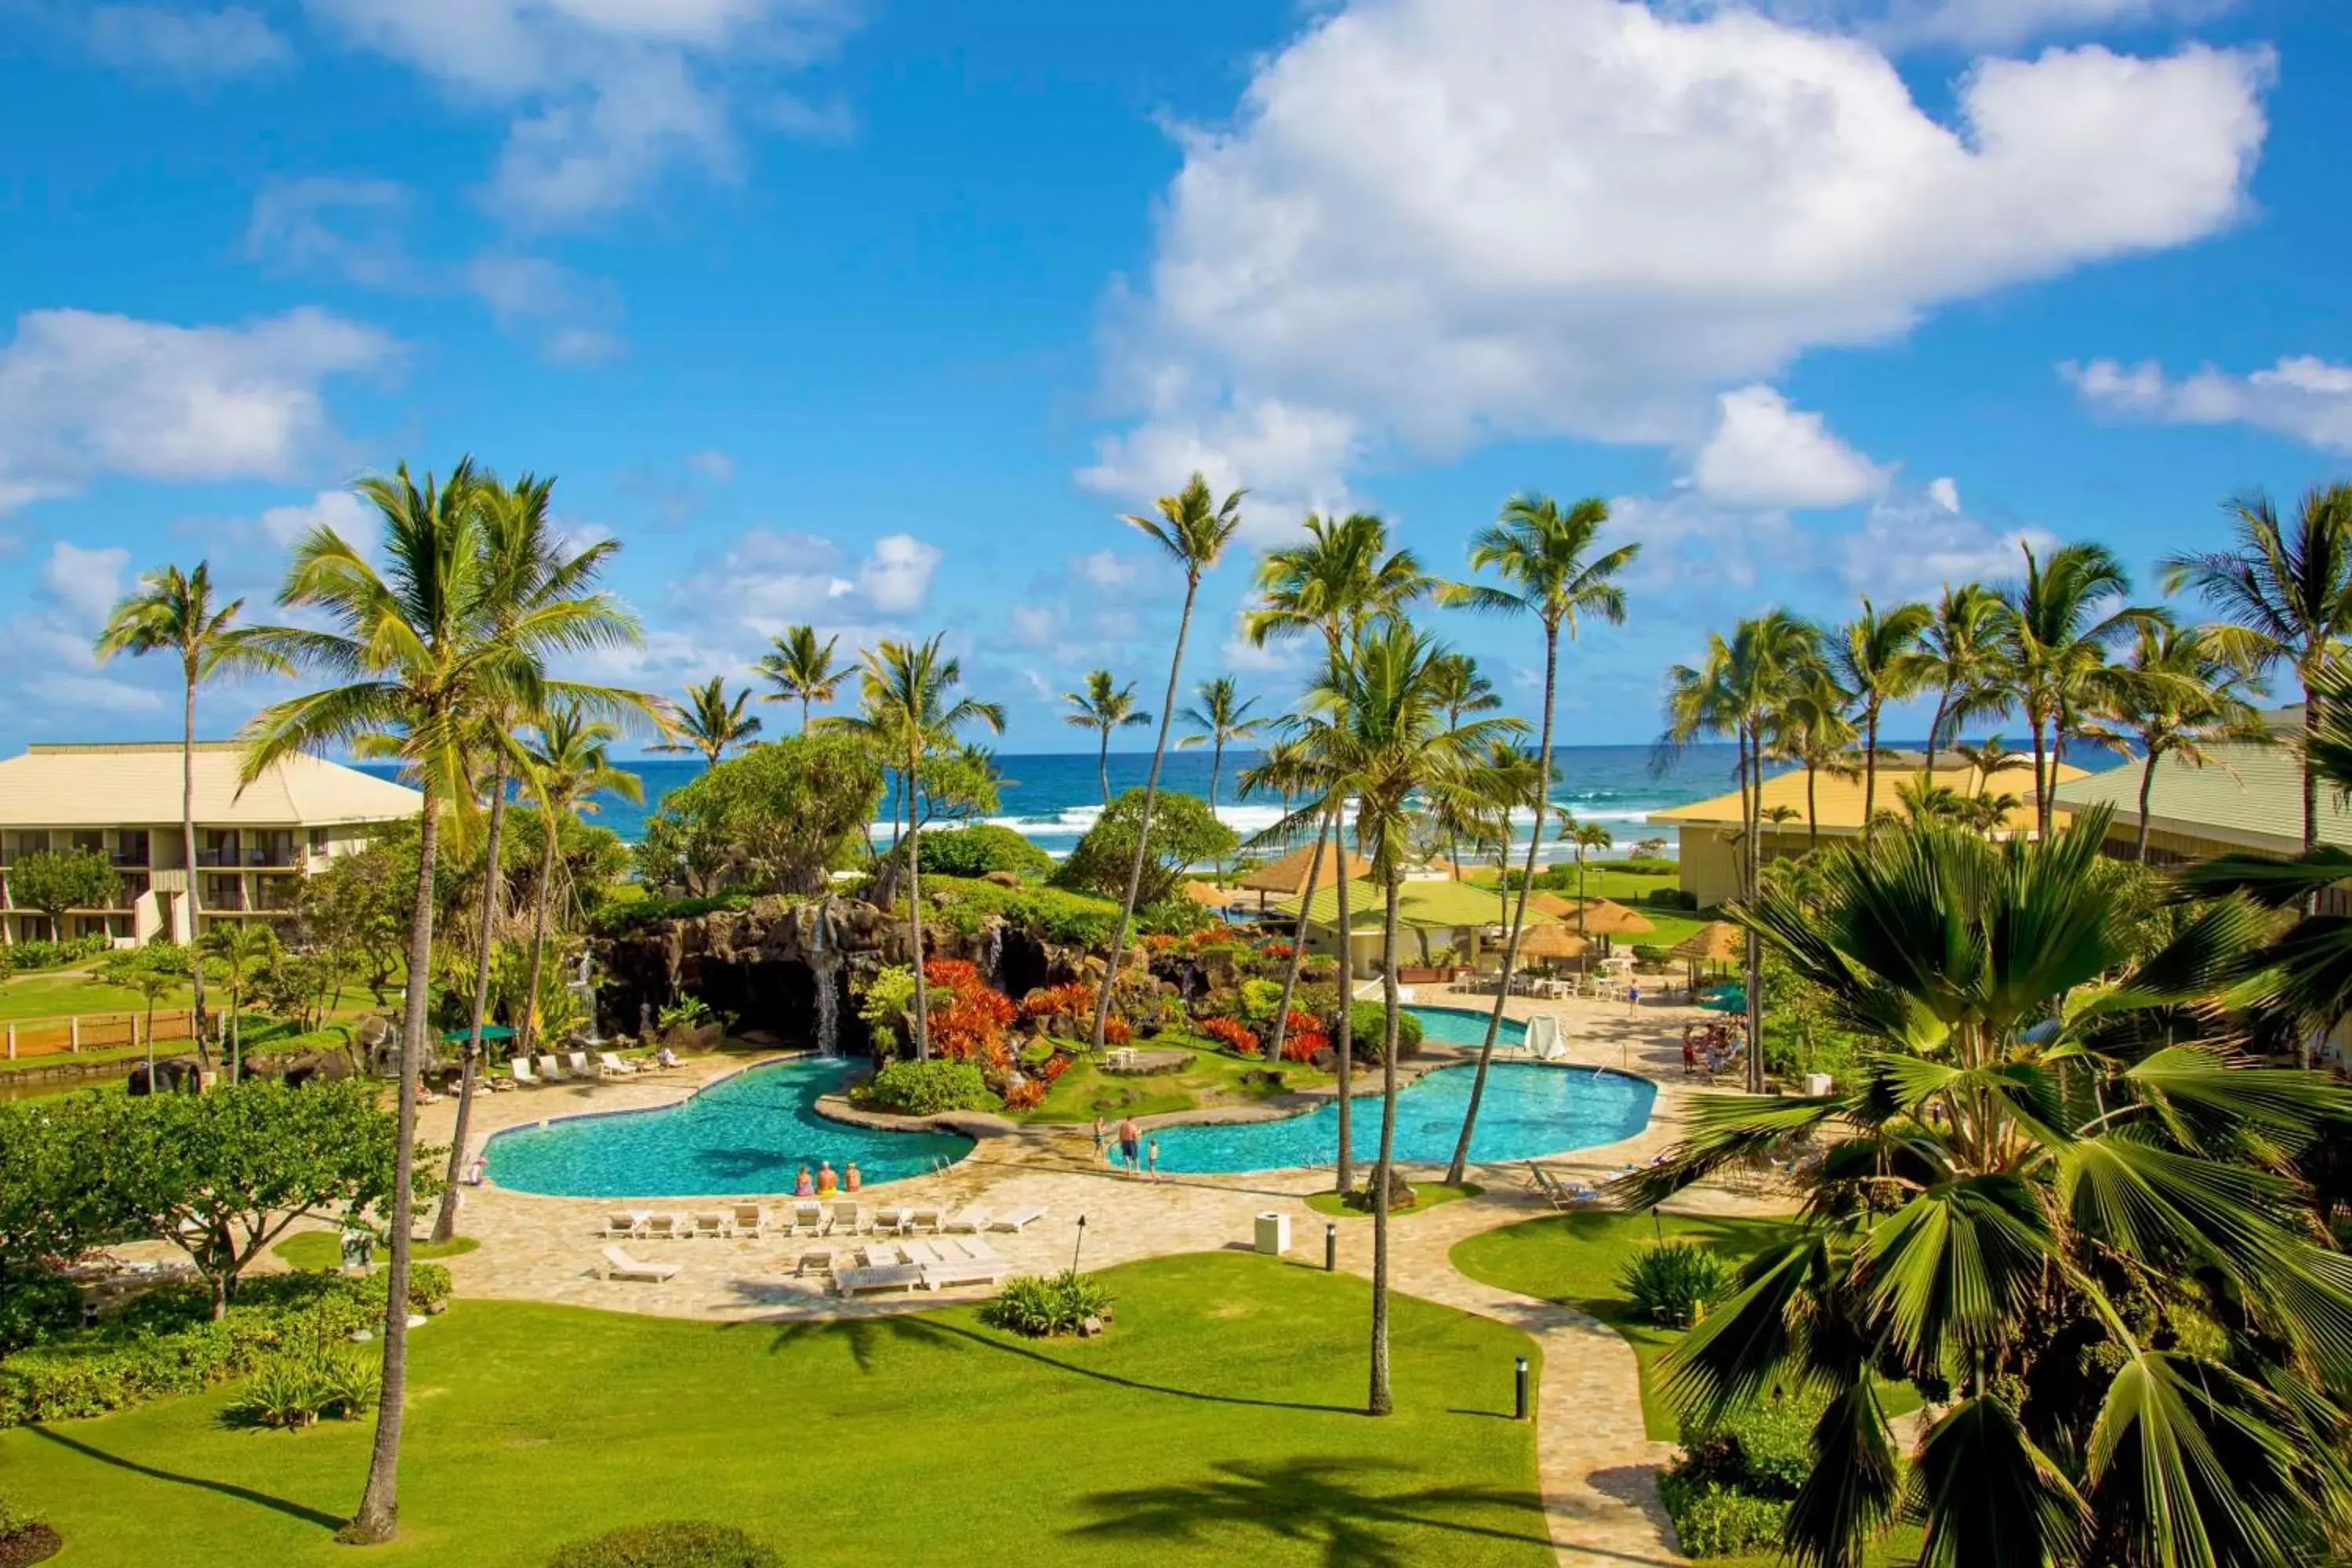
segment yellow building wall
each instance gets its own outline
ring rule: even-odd
[[[1694,896],[1700,909],[1713,909],[1737,897],[1739,887],[1739,866],[1736,845],[1723,837],[1714,825],[1678,828],[1680,879],[1681,889]]]

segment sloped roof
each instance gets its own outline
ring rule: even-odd
[[[2260,849],[2293,852],[2301,848],[2303,826],[2301,761],[2291,746],[2234,743],[2210,748],[2209,764],[2198,769],[2171,753],[2158,762],[2151,788],[2148,815],[2151,828]],[[2057,805],[2073,811],[2101,804],[2113,806],[2118,825],[2137,826],[2144,765],[2137,761],[2110,772],[2069,782],[2054,792]],[[2318,795],[2318,835],[2322,842],[2352,847],[2352,811],[2336,798],[2336,792],[2323,784]]]
[[[110,744],[36,744],[20,756],[0,762],[0,825],[26,827],[97,827],[177,823],[182,817],[182,746],[174,742]],[[397,820],[417,816],[424,797],[416,790],[308,754],[290,756],[240,790],[238,776],[246,749],[237,742],[205,742],[194,749],[194,820],[205,826],[307,826]]]
[[[1242,879],[1242,889],[1297,898],[1305,889],[1310,865],[1319,860],[1320,871],[1315,879],[1319,889],[1332,887],[1336,867],[1342,863],[1333,856],[1333,846],[1327,840],[1305,846],[1282,856]],[[1350,851],[1345,857],[1346,874],[1351,879],[1360,879],[1370,875],[1371,864]]]
[[[1402,882],[1399,894],[1400,920],[1404,925],[1432,928],[1485,927],[1502,923],[1504,916],[1498,895],[1448,879],[1411,879]],[[1360,879],[1349,883],[1349,922],[1355,931],[1379,930],[1384,914],[1384,893],[1377,883]],[[1337,889],[1323,887],[1317,891],[1309,910],[1310,923],[1330,927],[1337,922]],[[1297,900],[1278,900],[1296,912]],[[1531,923],[1538,917],[1530,910]]]
[[[2020,758],[1987,777],[1968,764],[1937,765],[1930,782],[1967,797],[1986,792],[2016,795],[2024,806],[2011,816],[2011,828],[2032,828],[2032,771],[2030,758]],[[1847,779],[1822,773],[1813,779],[1814,806],[1822,833],[1858,834],[1864,816],[1864,782],[1859,777]],[[1741,819],[1739,793],[1735,792],[1650,815],[1649,823],[1669,826],[1738,825]],[[1808,824],[1807,779],[1803,771],[1796,768],[1764,779],[1761,807],[1790,806],[1798,816],[1777,830],[1782,833],[1803,833]],[[1882,761],[1876,778],[1876,803],[1881,810],[1900,810],[1898,788],[1931,778],[1926,770],[1890,768]],[[2081,767],[2061,763],[2055,773],[2061,784],[2091,776]],[[2062,787],[2053,796],[2063,806],[2067,799]]]

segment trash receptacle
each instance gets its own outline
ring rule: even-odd
[[[1825,1073],[1811,1073],[1806,1075],[1802,1080],[1802,1091],[1804,1096],[1811,1098],[1825,1098],[1833,1092],[1834,1085],[1832,1076]]]
[[[1255,1221],[1255,1249],[1264,1254],[1277,1256],[1286,1253],[1290,1244],[1290,1217],[1286,1213],[1266,1212],[1257,1215]]]

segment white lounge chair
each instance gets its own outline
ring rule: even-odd
[[[986,1209],[973,1205],[946,1219],[940,1229],[951,1233],[960,1232],[975,1234],[989,1227],[990,1216]]]
[[[836,1202],[832,1206],[831,1218],[825,1226],[824,1234],[830,1235],[837,1229],[855,1235],[860,1229],[861,1215],[859,1205],[850,1202]]]
[[[537,1087],[544,1081],[535,1074],[529,1059],[521,1057],[516,1057],[509,1065],[512,1080],[517,1086]]]
[[[924,1283],[924,1270],[909,1264],[886,1267],[854,1269],[839,1272],[835,1279],[835,1289],[845,1297],[870,1290],[917,1289]]]
[[[899,1266],[909,1260],[897,1243],[867,1244],[856,1249],[864,1268],[877,1268]]]
[[[642,1233],[650,1216],[647,1211],[615,1211],[609,1213],[605,1233],[608,1237],[634,1237]]]
[[[825,1223],[824,1206],[820,1203],[814,1201],[799,1201],[794,1204],[794,1225],[797,1229],[810,1235],[821,1234]]]
[[[698,1211],[693,1215],[693,1235],[698,1237],[719,1238],[731,1234],[726,1214],[719,1211]]]
[[[911,1230],[916,1211],[909,1206],[897,1206],[877,1211],[871,1226],[872,1233],[908,1234]]]
[[[564,1058],[568,1070],[573,1078],[587,1079],[596,1076],[590,1065],[585,1051],[575,1050],[569,1053]]]
[[[540,1055],[535,1060],[540,1077],[550,1083],[562,1081],[567,1077],[558,1058],[551,1053]]]
[[[657,1213],[647,1215],[641,1234],[646,1237],[672,1239],[692,1235],[691,1223],[686,1216],[673,1213]]]
[[[812,1271],[820,1272],[830,1278],[835,1272],[835,1251],[830,1248],[818,1248],[802,1252],[793,1272],[795,1278],[804,1277]]]
[[[597,1059],[603,1073],[607,1076],[632,1076],[638,1070],[635,1065],[609,1051],[599,1053]]]
[[[604,1278],[610,1280],[634,1280],[655,1283],[666,1283],[680,1272],[680,1265],[662,1263],[649,1263],[635,1259],[618,1245],[608,1245],[601,1249],[605,1262]]]
[[[989,1227],[993,1231],[1019,1233],[1024,1230],[1026,1226],[1045,1216],[1047,1211],[1041,1206],[1021,1210],[1013,1215],[994,1220]]]
[[[772,1222],[770,1213],[764,1206],[753,1204],[737,1204],[733,1209],[733,1227],[736,1235],[760,1237]]]
[[[999,1285],[1013,1268],[1010,1261],[985,1247],[958,1241],[951,1251],[946,1247],[939,1248],[940,1257],[923,1265],[926,1288],[932,1290],[976,1284]]]
[[[918,1207],[910,1211],[908,1226],[908,1230],[925,1230],[938,1234],[942,1228],[942,1217],[940,1209]]]

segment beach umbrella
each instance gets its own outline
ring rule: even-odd
[[[1523,934],[1518,954],[1525,959],[1550,961],[1582,957],[1590,946],[1590,942],[1564,926],[1554,921],[1549,921],[1528,926]]]
[[[1528,900],[1529,910],[1550,916],[1573,921],[1577,907],[1576,900],[1546,891],[1537,891],[1530,894]]]
[[[1655,930],[1654,923],[1627,907],[1606,899],[1593,899],[1584,901],[1580,921],[1576,906],[1571,900],[1561,919],[1579,924],[1587,934],[1615,936],[1648,933]]]
[[[1739,928],[1728,922],[1719,921],[1712,922],[1669,950],[1670,955],[1686,960],[1689,969],[1691,989],[1696,994],[1699,971],[1703,964],[1729,963],[1744,955],[1744,936]]]
[[[1182,886],[1183,896],[1192,901],[1212,910],[1222,910],[1227,907],[1230,898],[1223,889],[1196,881],[1188,880]]]

